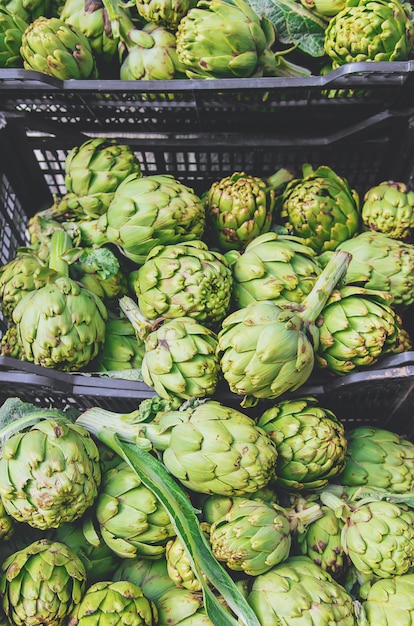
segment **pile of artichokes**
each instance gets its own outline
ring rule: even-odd
[[[0,408],[2,450],[0,458],[0,589],[1,623],[17,626],[109,624],[231,626],[237,623],[247,626],[300,625],[328,626],[333,623],[348,626],[410,624],[414,619],[412,596],[414,556],[414,516],[412,493],[414,486],[414,444],[402,435],[378,427],[359,425],[347,430],[334,414],[311,396],[275,402],[256,417],[212,399],[183,404],[177,409],[157,395],[126,415],[94,407],[82,411],[45,408],[10,397]]]
[[[348,63],[363,61],[404,61],[413,58],[414,24],[411,4],[398,0],[298,0],[282,7],[282,14],[257,0],[136,0],[126,3],[114,0],[2,0],[0,7],[0,67],[34,70],[61,79],[96,79],[149,80],[246,78],[268,76],[304,76],[326,72]],[[223,36],[217,37],[211,35],[219,32]],[[312,43],[306,45],[307,37]]]

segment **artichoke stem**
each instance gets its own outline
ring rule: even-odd
[[[323,510],[319,504],[315,503],[314,505],[308,508],[305,508],[300,511],[293,511],[289,514],[289,518],[290,526],[291,530],[296,532],[301,533],[305,532],[306,528],[312,523],[323,516]]]
[[[63,230],[56,230],[53,234],[51,241],[50,248],[49,263],[48,261],[49,268],[57,272],[61,276],[69,278],[69,264],[63,257],[64,254],[74,246],[69,235]]]
[[[276,191],[280,190],[280,188],[285,186],[289,182],[293,179],[294,174],[286,168],[281,168],[265,180],[268,186],[272,189]]]
[[[145,317],[141,312],[138,306],[133,299],[128,296],[123,296],[119,301],[120,308],[129,320],[138,335],[140,339],[145,340],[152,327],[152,323],[148,320]]]
[[[335,288],[338,282],[345,274],[351,259],[352,255],[343,251],[336,250],[323,270],[317,279],[312,289],[302,302],[298,316],[305,322],[310,323],[314,323],[324,307],[332,292]]]

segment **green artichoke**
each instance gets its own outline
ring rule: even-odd
[[[200,199],[191,188],[187,187],[170,175],[155,175],[141,176],[132,174],[120,183],[106,213],[98,221],[99,226],[106,231],[108,241],[118,246],[124,255],[139,265],[143,264],[149,252],[157,245],[172,244],[201,238],[204,232],[205,212]]]
[[[381,626],[404,625],[411,626],[414,622],[414,574],[409,573],[403,575],[376,581],[371,585],[362,603],[362,609],[364,617],[364,622],[361,618],[361,626]]]
[[[289,233],[302,238],[304,244],[321,253],[327,250],[335,250],[340,243],[351,238],[359,231],[360,225],[359,195],[356,190],[352,189],[346,179],[338,175],[328,166],[320,166],[315,169],[309,164],[303,164],[302,169],[302,177],[296,178],[290,181],[281,195],[278,199],[278,208],[280,212],[280,220]]]
[[[65,420],[53,418],[53,409],[48,416],[35,424],[29,429],[12,434],[3,445],[0,461],[0,494],[5,510],[16,520],[43,530],[57,527],[64,523],[76,520],[94,503],[101,480],[101,474],[98,449],[89,433],[84,428]]]
[[[167,543],[165,557],[166,555],[167,571],[170,578],[177,587],[184,588],[192,591],[199,592],[203,591],[202,583],[196,576],[192,568],[192,565],[183,543],[178,536]],[[202,521],[201,526],[208,541],[209,533],[210,525]]]
[[[206,220],[211,232],[211,238],[223,251],[230,250],[241,250],[256,237],[269,231],[272,223],[276,199],[275,190],[262,178],[241,172],[236,172],[213,183],[203,195],[202,199],[206,212]]]
[[[60,19],[72,26],[79,32],[83,33],[89,42],[95,58],[103,63],[109,63],[114,57],[118,51],[119,37],[114,34],[111,22],[104,4],[101,0],[65,0],[62,8],[60,12]]]
[[[269,571],[254,578],[247,599],[257,616],[262,626],[278,626],[282,624],[294,624],[298,626],[355,626],[356,622],[352,598],[341,585],[314,563],[307,556],[292,556],[283,562],[275,566]]]
[[[20,50],[23,34],[28,26],[27,22],[17,15],[12,13],[0,4],[0,68],[17,68],[23,66],[23,61]]]
[[[158,619],[157,626],[215,626],[211,621],[205,611],[202,594],[198,592],[193,592],[184,588],[175,587],[166,591],[157,601],[156,605],[158,613]]]
[[[290,522],[287,512],[280,506],[275,504],[271,506],[257,500],[242,499],[235,502],[227,514],[217,520],[211,525],[210,534],[210,541],[213,553],[217,560],[224,562],[230,570],[241,571],[250,576],[257,576],[269,570],[275,565],[287,559],[291,546]]]
[[[274,64],[274,55],[270,50],[274,40],[274,28],[270,21],[265,18],[260,18],[245,0],[234,0],[230,3],[225,0],[199,0],[195,8],[191,8],[178,24],[176,36],[178,58],[186,68],[186,73],[189,78],[245,78],[263,75],[265,66]],[[221,37],[214,37],[214,33],[221,33]]]
[[[68,194],[60,201],[60,205],[66,205],[77,213],[78,217],[96,218],[106,212],[120,183],[130,175],[134,174],[138,177],[142,175],[140,164],[131,147],[114,139],[98,138],[92,138],[83,143],[72,148],[65,159],[65,183]]]
[[[315,321],[338,281],[346,270],[350,257],[337,253],[319,276],[312,289],[302,301],[293,306],[266,300],[253,303],[232,313],[223,320],[221,329],[218,335],[218,353],[222,372],[232,392],[244,396],[242,402],[243,406],[256,404],[259,398],[275,398],[287,391],[296,389],[306,382],[313,371],[315,360],[314,352],[318,345],[318,331]]]
[[[231,265],[233,280],[233,298],[239,309],[256,301],[270,300],[275,301],[301,302],[311,290],[321,270],[316,258],[316,253],[310,248],[304,245],[301,238],[269,232],[258,236],[248,244],[243,252],[233,251],[225,255]]]
[[[269,435],[276,445],[278,456],[276,464],[276,475],[275,486],[287,490],[304,490],[319,489],[323,487],[332,479],[339,475],[344,467],[347,444],[343,425],[329,409],[320,407],[316,399],[311,397],[301,398],[283,401],[265,410],[259,418],[257,423]]]
[[[384,181],[372,187],[365,193],[361,213],[362,220],[366,227],[372,230],[378,231],[383,233],[389,237],[403,240],[408,238],[414,226],[414,191],[409,191],[405,183],[392,181]]]
[[[179,61],[176,49],[176,34],[166,27],[155,22],[150,22],[133,34],[133,41],[128,41],[127,47],[128,51],[120,67],[120,79],[125,80],[166,80],[186,78],[184,65]],[[180,2],[181,6],[186,3]]]
[[[143,317],[139,309],[131,298],[124,296],[120,301],[121,308],[138,332],[145,345],[145,349],[141,366],[143,379],[146,384],[154,389],[159,396],[168,400],[181,399],[201,398],[211,395],[215,392],[220,374],[219,360],[216,354],[217,348],[217,336],[214,331],[199,323],[191,317],[178,317],[174,319],[161,320],[152,324]]]
[[[324,307],[317,321],[319,332],[319,346],[316,352],[316,359],[320,368],[325,368],[336,374],[341,375],[373,365],[385,354],[394,352],[400,338],[399,320],[394,310],[391,306],[392,296],[387,292],[382,292],[351,286],[344,286],[332,293],[330,298]]]
[[[92,49],[88,39],[79,31],[62,20],[55,17],[49,18],[42,16],[29,24],[22,37],[22,44],[20,50],[23,60],[24,68],[40,72],[63,80],[70,79],[81,79],[96,78],[96,64]]]
[[[156,603],[163,593],[169,589],[175,589],[175,584],[168,575],[167,562],[164,558],[157,559],[138,557],[128,559],[123,559],[117,569],[114,573],[112,578],[114,581],[123,580],[127,580],[139,586],[142,590],[145,597]]]
[[[123,317],[109,319],[106,323],[105,338],[103,347],[96,358],[93,364],[95,369],[100,372],[111,371],[137,369],[141,369],[142,365],[142,360],[145,353],[145,343],[137,337],[134,327],[128,319]]]
[[[100,532],[103,539],[113,552],[122,558],[133,558],[137,556],[155,558],[161,558],[165,553],[165,547],[169,539],[176,535],[168,514],[151,490],[144,486],[135,473],[126,462],[120,461],[116,466],[111,468],[104,474],[100,491],[95,504],[95,514],[100,527]]]
[[[414,302],[414,246],[392,238],[382,233],[370,230],[359,234],[339,245],[338,249],[350,253],[352,257],[344,278],[346,284],[361,286],[370,289],[390,292],[393,297],[393,306],[400,306],[407,307]],[[331,254],[327,253],[317,258],[323,265]]]
[[[351,62],[378,61],[403,61],[409,58],[413,50],[414,40],[414,23],[405,5],[397,0],[347,0],[346,6],[331,19],[325,31],[325,52],[331,60],[334,68]]]
[[[341,541],[343,549],[358,572],[369,577],[390,578],[407,573],[414,564],[414,512],[403,504],[399,504],[386,500],[382,500],[368,497],[355,501],[346,501],[326,491],[321,494],[321,501],[329,507],[345,522],[341,534]]]
[[[78,370],[86,366],[98,353],[103,343],[105,335],[105,322],[107,318],[107,310],[102,300],[92,292],[68,277],[70,267],[63,257],[71,245],[71,240],[64,231],[57,230],[52,237],[49,264],[49,268],[55,272],[55,277],[43,287],[27,293],[13,310],[13,322],[16,326],[19,340],[24,352],[24,359],[43,366],[68,371]]]
[[[155,605],[144,596],[140,587],[129,581],[98,581],[87,589],[81,601],[72,612],[68,621],[68,626],[87,626],[91,624],[102,625],[110,624],[114,626],[152,626],[158,623]]]
[[[209,249],[203,241],[195,240],[179,244],[158,246],[152,249],[144,263],[137,271],[133,284],[138,300],[139,308],[146,318],[154,320],[160,317],[170,319],[187,316],[206,326],[214,329],[229,312],[233,281],[231,269],[225,257],[220,253]]]
[[[197,0],[135,0],[135,4],[138,14],[147,22],[163,26],[171,31],[176,31],[181,20],[188,12],[192,8],[197,5]]]
[[[15,257],[0,267],[0,289],[1,309],[4,316],[11,321],[13,316],[13,312],[19,301],[28,293],[46,286],[48,276],[45,273],[46,264],[30,249],[17,250],[17,253]]]
[[[366,426],[359,426],[346,433],[347,441],[347,450],[345,456],[346,465],[338,480],[341,484],[349,487],[368,486],[381,488],[393,493],[408,493],[414,490],[414,444],[403,436],[382,428]]]
[[[10,622],[16,626],[39,626],[47,624],[51,626],[60,626],[64,624],[69,613],[81,600],[85,589],[86,575],[83,564],[74,551],[63,544],[46,539],[41,539],[8,557],[1,566],[2,573],[0,581],[0,590],[3,608]]]
[[[4,9],[10,14],[16,16],[25,22],[27,25],[34,19],[26,5],[30,5],[30,0],[28,2],[25,0],[0,0],[0,6]],[[46,11],[49,4],[49,0],[45,0],[44,5],[44,10],[39,14],[45,14]]]

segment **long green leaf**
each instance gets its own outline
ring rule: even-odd
[[[145,486],[151,490],[165,507],[169,514],[177,534],[185,548],[191,564],[203,588],[204,602],[207,614],[214,625],[219,626],[233,626],[240,625],[224,607],[212,591],[204,577],[206,577],[222,596],[226,603],[239,618],[245,626],[260,626],[258,618],[236,586],[234,582],[216,560],[211,551],[210,546],[201,529],[193,507],[184,491],[180,488],[161,462],[148,452],[132,444],[121,442],[118,436],[108,428],[102,428],[98,434],[99,439],[125,460],[136,473]]]

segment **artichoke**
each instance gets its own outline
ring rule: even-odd
[[[403,575],[376,581],[371,585],[362,603],[362,607],[364,622],[361,618],[361,626],[389,626],[398,624],[410,626],[414,623],[414,574],[408,573]]]
[[[316,359],[319,366],[339,375],[359,370],[377,363],[380,358],[387,353],[394,352],[400,338],[399,319],[390,304],[392,297],[388,292],[382,292],[351,286],[344,286],[338,290],[334,290],[330,298],[324,307],[317,321],[319,332],[319,346],[316,352]]]
[[[226,259],[221,253],[210,250],[203,241],[195,240],[179,244],[156,246],[148,255],[143,265],[137,270],[133,284],[138,300],[139,308],[146,318],[154,320],[159,317],[170,319],[187,316],[206,326],[214,329],[229,312],[233,280],[231,270]]]
[[[343,280],[347,284],[360,286],[370,289],[390,292],[393,297],[393,306],[400,306],[407,307],[414,302],[414,246],[392,238],[382,233],[370,230],[359,234],[339,245],[338,249],[350,253],[352,257]],[[330,256],[329,252],[317,258],[323,265]]]
[[[46,624],[53,626],[61,626],[70,612],[81,600],[85,589],[86,575],[83,563],[72,549],[59,542],[52,541],[48,539],[41,539],[8,557],[1,566],[2,573],[0,581],[0,590],[4,612],[12,623],[16,626],[40,626]]]
[[[83,33],[88,40],[96,60],[104,63],[108,63],[113,59],[117,52],[119,43],[119,37],[114,34],[111,22],[108,15],[108,12],[102,0],[65,0],[62,8],[60,12],[60,19],[72,26],[79,32]]]
[[[315,359],[314,352],[318,345],[318,331],[315,322],[336,284],[346,270],[349,259],[348,255],[337,253],[319,276],[312,289],[301,303],[290,306],[266,300],[253,303],[232,313],[223,320],[221,329],[218,335],[218,351],[222,373],[232,392],[244,396],[242,402],[243,406],[256,404],[259,398],[275,398],[287,391],[296,389],[306,382],[313,371]]]
[[[108,320],[106,325],[104,345],[94,362],[95,369],[99,372],[136,369],[141,369],[142,365],[142,361],[145,353],[145,343],[137,337],[134,327],[128,319],[124,317],[116,317]]]
[[[265,18],[260,18],[245,0],[234,0],[230,3],[225,0],[199,0],[195,8],[191,8],[178,24],[176,36],[178,58],[186,68],[186,73],[189,78],[246,78],[263,75],[265,67],[275,65],[274,56],[270,49],[274,41],[274,28],[271,22]],[[213,37],[214,33],[221,33],[221,37]]]
[[[22,36],[22,44],[20,50],[23,61],[24,68],[40,72],[63,80],[70,79],[80,79],[97,78],[96,64],[92,49],[88,39],[79,31],[62,20],[56,17],[48,18],[41,15],[27,27]]]
[[[169,539],[175,535],[168,513],[151,490],[145,486],[125,461],[120,461],[117,465],[108,470],[103,476],[101,488],[95,506],[95,514],[100,527],[100,532],[104,541],[115,554],[122,558],[133,558],[137,556],[155,558],[161,558],[165,553],[165,547]]]
[[[178,317],[174,319],[161,320],[157,323],[153,324],[144,318],[133,300],[125,295],[120,301],[121,308],[138,332],[140,339],[144,341],[145,349],[141,366],[143,379],[146,384],[154,389],[159,396],[168,400],[181,399],[201,398],[213,394],[217,386],[220,374],[219,360],[216,354],[217,348],[217,336],[212,330],[201,324],[191,317]]]
[[[12,13],[0,4],[0,68],[17,68],[23,66],[23,60],[20,51],[23,34],[28,26],[26,21],[17,15]]]
[[[275,566],[269,571],[254,578],[247,600],[255,612],[262,626],[278,626],[282,623],[300,626],[329,626],[334,624],[338,626],[355,626],[356,621],[351,597],[344,588],[306,556],[292,556],[283,562]]]
[[[90,586],[86,591],[81,601],[72,612],[68,621],[68,626],[87,626],[92,623],[97,624],[119,626],[125,625],[132,626],[152,626],[158,623],[155,605],[144,596],[140,587],[129,581],[99,581]]]
[[[275,190],[262,178],[241,172],[235,172],[230,175],[212,183],[208,190],[203,194],[202,199],[206,212],[206,224],[210,227],[212,240],[224,251],[229,250],[241,250],[256,237],[269,231],[272,223],[276,199]]]
[[[18,303],[27,293],[41,288],[46,285],[48,276],[45,272],[46,265],[34,252],[29,249],[18,250],[15,257],[0,267],[0,289],[1,309],[4,316],[11,321],[13,316],[13,312]]]
[[[239,309],[253,302],[266,300],[296,302],[301,302],[312,288],[321,269],[317,261],[315,252],[310,248],[304,245],[302,240],[297,237],[270,232],[258,236],[248,244],[243,252],[234,251],[225,255],[231,265],[233,280],[233,298]]]
[[[57,275],[43,287],[27,293],[14,308],[13,319],[24,354],[24,359],[46,367],[70,371],[78,370],[86,366],[98,353],[103,343],[105,335],[105,322],[107,318],[107,310],[102,300],[92,292],[68,277],[69,267],[63,256],[71,245],[70,239],[64,231],[56,231],[52,238],[49,266]]]
[[[156,605],[158,613],[158,619],[157,626],[215,626],[209,618],[205,610],[202,593],[197,592],[193,592],[184,588],[175,587],[166,591],[157,601]]]
[[[156,603],[163,593],[169,589],[175,589],[175,584],[168,574],[167,561],[163,558],[157,559],[138,557],[122,560],[118,568],[114,573],[112,578],[114,581],[123,580],[127,580],[135,584],[141,588],[145,597]]]
[[[360,225],[359,196],[356,190],[352,189],[346,179],[338,175],[328,166],[320,166],[315,169],[309,164],[303,164],[302,169],[302,177],[291,180],[277,201],[281,220],[288,233],[302,238],[304,244],[321,253],[327,250],[335,250],[340,243],[351,238],[359,231]]]
[[[154,22],[146,24],[140,31],[133,31],[133,41],[127,40],[126,46],[128,50],[127,54],[120,67],[120,79],[125,80],[166,80],[186,78],[184,65],[179,61],[176,49],[176,35],[166,27]]]
[[[403,61],[409,58],[412,52],[414,43],[414,23],[405,5],[397,0],[348,0],[344,8],[331,19],[325,31],[325,38],[324,45],[326,53],[331,60],[333,68],[352,62],[371,61]]]
[[[107,246],[89,248],[85,246],[72,250],[73,258],[68,257],[70,275],[88,290],[92,292],[102,300],[109,305],[122,296],[127,294],[128,290],[128,286],[126,274],[122,271],[120,262],[112,250]]]
[[[142,176],[140,164],[131,148],[115,139],[94,138],[72,148],[65,159],[65,183],[68,193],[60,202],[61,207],[66,205],[80,217],[96,218],[106,212],[117,188],[124,179],[131,175]]]
[[[321,501],[329,507],[345,522],[342,529],[341,538],[342,547],[357,571],[361,574],[369,577],[390,578],[407,573],[414,563],[414,512],[403,504],[398,504],[390,501],[367,497],[356,501],[348,500],[347,502],[331,493],[325,491],[321,493]]]
[[[178,587],[187,589],[191,591],[202,592],[203,588],[202,584],[193,571],[192,564],[181,539],[178,536],[167,543],[165,557],[166,555],[167,569],[168,575],[171,580]],[[208,541],[209,533],[210,525],[204,522],[200,524]]]
[[[380,488],[393,493],[408,493],[414,490],[414,444],[406,438],[388,430],[382,428],[366,426],[359,426],[347,432],[347,450],[345,456],[345,467],[339,479],[342,485],[352,487],[364,486]]]
[[[172,244],[201,238],[204,232],[205,220],[205,212],[200,199],[191,188],[187,187],[170,175],[142,176],[132,174],[119,184],[106,213],[98,221],[99,228],[106,229],[107,240],[116,245],[125,256],[139,265],[143,264],[149,252],[157,245]]]
[[[0,461],[0,494],[5,510],[16,520],[43,530],[57,527],[64,523],[76,520],[94,503],[101,480],[101,474],[98,449],[89,433],[83,428],[66,420],[54,419],[53,410],[46,413],[46,418],[39,421],[28,430],[22,430],[11,435],[3,445]]]
[[[291,546],[290,522],[288,514],[283,507],[275,504],[271,506],[258,500],[238,499],[229,510],[227,514],[213,522],[210,531],[210,540],[214,556],[220,561],[224,562],[230,570],[241,571],[250,576],[257,576],[269,570],[275,565],[287,559]]]
[[[197,5],[197,0],[135,0],[135,4],[138,14],[147,22],[163,26],[171,31],[176,31],[181,20],[188,12],[192,8]]]
[[[347,446],[343,425],[329,409],[320,407],[316,399],[311,397],[301,398],[283,401],[265,410],[259,418],[257,423],[271,438],[275,443],[278,454],[276,465],[276,475],[275,486],[289,491],[319,489],[323,487],[332,479],[340,474],[345,464],[345,454]]]
[[[369,229],[381,232],[391,238],[404,240],[408,238],[414,226],[414,191],[409,191],[405,183],[392,181],[384,181],[372,187],[365,193],[361,213],[362,220],[366,227]]]

